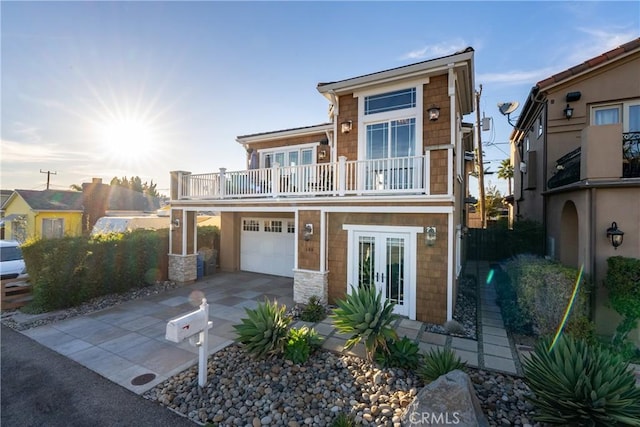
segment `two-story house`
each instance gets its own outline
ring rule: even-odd
[[[547,237],[547,254],[569,266],[580,267],[593,279],[597,287],[594,293],[595,318],[598,332],[609,335],[615,328],[619,319],[607,306],[607,294],[602,284],[607,270],[606,258],[616,255],[640,258],[640,37],[619,47],[539,82],[530,91],[511,136],[512,162],[515,166],[514,181],[514,206],[516,217],[536,220],[544,224]],[[616,228],[624,232],[623,243],[617,248],[612,244],[611,232]],[[640,332],[636,331],[635,338],[640,343]]]
[[[317,90],[329,103],[329,123],[241,136],[236,140],[247,149],[247,170],[237,171],[221,170],[201,175],[179,170],[171,173],[172,225],[169,261],[169,278],[181,283],[196,279],[195,217],[199,210],[221,212],[220,268],[227,271],[243,270],[292,277],[294,301],[306,302],[313,294],[330,303],[343,296],[354,286],[374,285],[387,299],[396,302],[396,312],[412,319],[440,323],[452,318],[457,279],[461,269],[461,246],[466,178],[464,152],[473,150],[473,130],[462,118],[474,110],[474,50],[469,48],[452,55],[365,75],[317,85]]]

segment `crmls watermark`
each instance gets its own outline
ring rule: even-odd
[[[410,414],[410,420],[411,424],[416,425],[414,424],[422,425],[420,424],[429,425],[455,425],[460,423],[461,421],[459,412],[442,412],[438,413],[434,412],[414,412]]]

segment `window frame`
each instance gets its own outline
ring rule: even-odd
[[[614,123],[607,123],[610,124],[614,124],[621,123],[623,127],[623,132],[629,132],[630,114],[631,107],[636,106],[640,106],[640,98],[636,98],[636,99],[613,102],[595,104],[590,106],[590,125],[595,126],[601,126],[597,124],[595,119],[597,111],[616,108],[618,112],[618,122]]]
[[[281,167],[286,167],[290,166],[289,155],[291,153],[296,152],[298,156],[298,164],[295,166],[300,166],[303,156],[303,152],[311,149],[312,157],[312,164],[317,164],[317,148],[320,144],[320,140],[316,142],[287,146],[283,146],[261,149],[257,151],[260,159],[260,165],[264,165],[263,168],[272,168],[275,163],[270,163],[267,167],[267,157],[270,156],[273,160],[276,155],[282,154],[284,159],[283,164],[278,165]]]
[[[43,239],[61,238],[64,237],[65,231],[65,222],[64,218],[58,217],[51,217],[49,218],[42,218],[41,223],[41,235]],[[53,235],[54,228],[54,222],[57,223],[59,222],[59,235]],[[47,235],[47,231],[52,231],[51,235]],[[52,224],[49,226],[45,226],[45,224]],[[46,230],[49,228],[50,226],[50,230]]]
[[[429,79],[423,78],[399,84],[385,86],[381,88],[373,89],[364,91],[354,92],[353,96],[358,99],[358,160],[367,160],[367,126],[380,123],[387,123],[391,129],[391,122],[406,119],[415,119],[414,133],[414,145],[411,150],[411,156],[417,156],[422,155],[424,108],[423,91],[424,85],[429,83]],[[365,97],[379,95],[410,89],[415,89],[415,106],[410,108],[404,108],[381,112],[365,114]]]

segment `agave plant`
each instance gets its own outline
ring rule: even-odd
[[[457,369],[463,370],[466,366],[466,363],[462,362],[459,356],[457,356],[453,350],[449,349],[439,349],[429,351],[425,356],[423,360],[423,364],[417,369],[417,375],[426,383],[430,383],[442,375]]]
[[[368,359],[372,360],[377,349],[387,352],[387,340],[397,339],[397,335],[391,324],[398,318],[393,312],[394,303],[387,300],[382,301],[381,293],[377,292],[374,286],[363,286],[358,288],[352,288],[352,292],[343,300],[337,300],[338,307],[331,316],[338,332],[342,334],[351,334],[345,345],[345,349],[350,349],[363,339]]]
[[[238,336],[238,341],[246,345],[246,350],[250,353],[259,358],[282,353],[286,343],[290,318],[285,316],[286,306],[281,304],[279,307],[277,302],[271,303],[268,299],[264,303],[259,303],[256,309],[245,308],[248,317],[241,320],[242,323],[233,326]]]
[[[536,408],[536,420],[550,424],[571,425],[591,425],[600,426],[623,425],[640,426],[640,389],[635,384],[635,378],[622,357],[598,345],[591,346],[585,341],[564,335],[560,338],[554,347],[549,351],[549,339],[540,340],[530,358],[524,361],[525,379],[535,396],[529,397]]]

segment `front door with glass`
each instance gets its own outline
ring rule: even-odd
[[[383,298],[395,303],[394,314],[409,316],[409,307],[407,283],[408,269],[408,242],[409,238],[408,234],[395,233],[355,232],[354,237],[357,247],[353,254],[357,258],[353,264],[357,269],[357,286],[374,286],[382,294]]]

